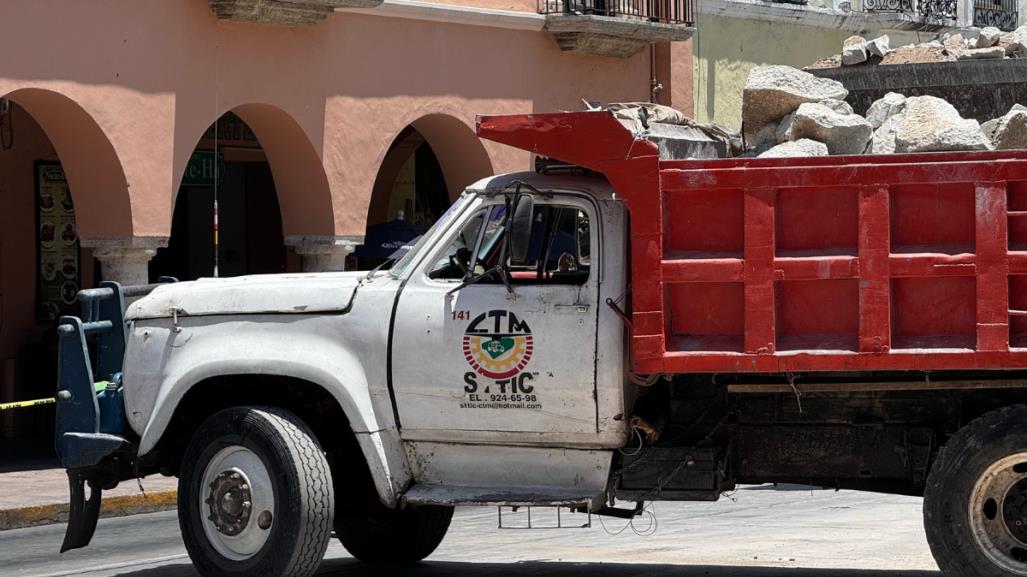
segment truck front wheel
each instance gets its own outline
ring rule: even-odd
[[[359,510],[340,514],[336,520],[336,532],[344,547],[356,558],[367,563],[382,564],[405,564],[417,562],[427,557],[438,547],[448,530],[454,509],[448,506],[421,506],[402,509],[391,509],[382,504],[375,497]]]
[[[951,438],[932,467],[925,492],[924,513],[928,541],[940,569],[947,577],[994,577],[1027,576],[1027,406],[1013,406],[994,411],[968,424]]]
[[[185,546],[197,570],[205,577],[250,576],[281,577],[305,577],[313,574],[321,562],[330,538],[334,509],[334,497],[331,475],[325,455],[309,430],[295,415],[280,409],[260,407],[241,407],[223,410],[209,418],[195,434],[184,454],[179,481],[178,503],[179,521]]]

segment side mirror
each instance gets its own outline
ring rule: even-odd
[[[524,261],[527,257],[531,236],[534,212],[534,197],[529,194],[518,194],[515,200],[515,204],[509,228],[509,255],[512,261]]]

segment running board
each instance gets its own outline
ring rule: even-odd
[[[587,510],[601,507],[604,500],[604,494],[591,494],[580,488],[569,489],[562,487],[534,486],[512,490],[500,487],[436,485],[419,484],[410,488],[401,498],[404,503],[412,505],[444,505],[503,506],[518,507],[522,506],[583,508]]]

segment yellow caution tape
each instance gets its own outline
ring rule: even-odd
[[[12,410],[19,408],[25,408],[53,404],[57,402],[55,397],[40,399],[7,403],[0,404],[0,411]],[[105,381],[102,381],[94,383],[95,392],[99,392],[107,388],[109,382]]]

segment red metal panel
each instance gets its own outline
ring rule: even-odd
[[[637,372],[796,372],[809,371],[995,369],[1027,368],[1027,151],[1015,151],[778,159],[742,159],[659,162],[652,144],[636,140],[608,113],[481,118],[478,135],[601,171],[621,194],[630,212],[632,232],[632,363]]]
[[[977,309],[976,314],[978,351],[1007,351],[1009,346],[1009,289],[1008,266],[1006,261],[1008,216],[1007,211],[1007,191],[1004,183],[978,183],[975,188],[976,238],[976,268],[977,278],[976,287]]]
[[[859,207],[860,311],[859,351],[863,353],[887,353],[891,347],[890,288],[888,279],[889,265],[888,260],[890,247],[889,226],[890,221],[888,188],[884,186],[868,186],[861,189]]]
[[[775,190],[767,188],[745,190],[745,232],[743,273],[745,285],[745,331],[744,348],[746,353],[759,354],[772,354],[775,350],[775,326],[774,259],[774,208]]]

